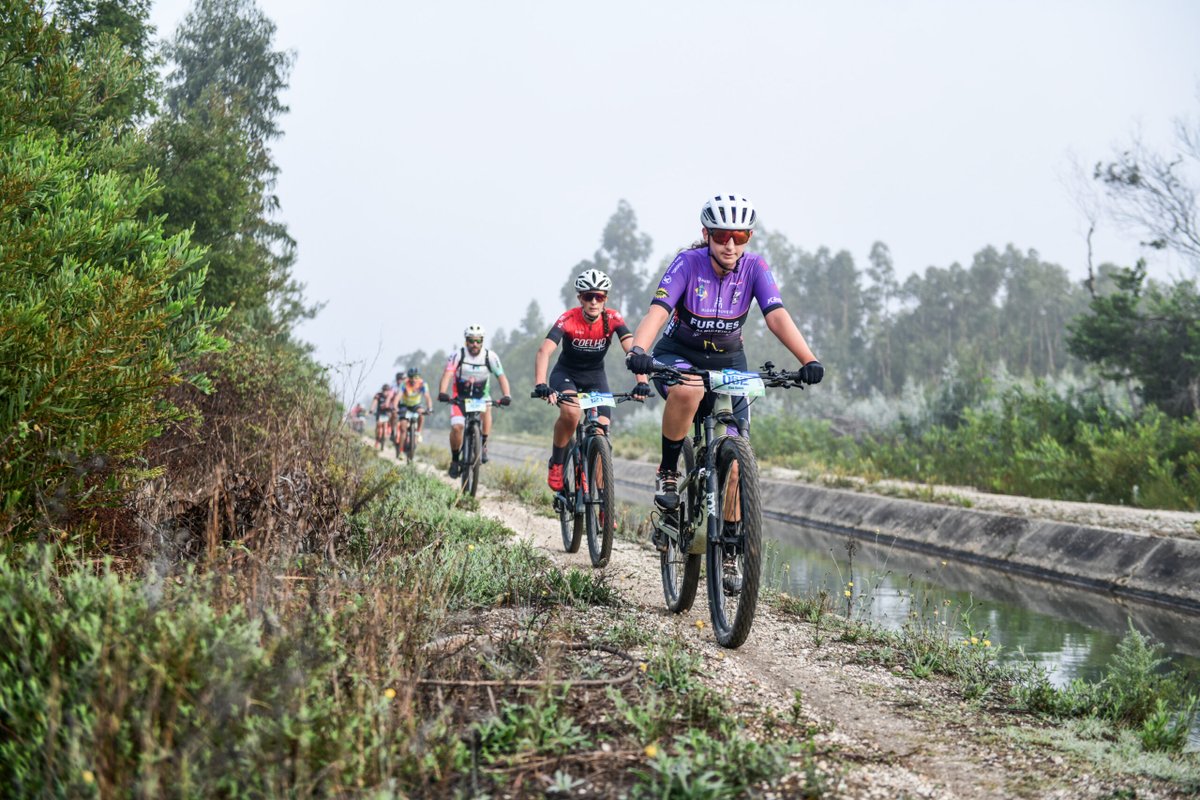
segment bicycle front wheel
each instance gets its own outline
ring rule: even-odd
[[[762,521],[757,464],[748,441],[740,436],[721,440],[716,459],[718,494],[715,505],[718,517],[719,536],[708,538],[706,567],[708,596],[714,633],[719,644],[727,648],[738,648],[749,636],[756,608],[760,582]]]
[[[691,554],[680,549],[678,540],[667,537],[667,551],[660,553],[660,570],[667,609],[674,613],[684,613],[692,607],[697,592],[701,560],[700,554]],[[681,505],[674,515],[681,531],[697,524],[703,524],[703,517],[699,508],[700,489],[694,478],[689,481],[686,493],[681,499]],[[695,461],[691,439],[685,439],[682,453],[684,461],[684,475],[691,475]]]
[[[589,554],[594,567],[605,567],[610,559],[613,538],[614,480],[612,462],[611,445],[605,436],[594,436],[591,441],[587,472],[586,529]]]
[[[578,454],[573,448],[568,454],[563,464],[563,488],[554,500],[558,508],[564,551],[568,553],[575,553],[579,550],[583,536],[584,519],[576,514],[575,465]]]
[[[405,443],[405,455],[408,463],[411,464],[413,462],[415,453],[415,434],[413,425],[411,422],[406,432]]]
[[[472,425],[466,435],[464,443],[464,455],[462,459],[462,492],[474,497],[477,491],[480,468],[482,443],[480,430],[478,426]]]

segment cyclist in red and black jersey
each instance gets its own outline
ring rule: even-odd
[[[581,305],[562,314],[550,330],[535,357],[535,394],[550,403],[556,403],[559,394],[570,395],[588,391],[609,392],[603,362],[614,334],[627,353],[632,341],[632,334],[619,312],[604,307],[612,282],[607,274],[590,268],[579,275],[574,283]],[[554,426],[552,455],[549,464],[547,483],[555,492],[563,489],[563,466],[567,450],[581,413],[577,404],[560,405],[560,415]],[[650,397],[651,389],[644,375],[638,375],[634,394],[642,398]],[[562,351],[552,371],[546,376],[550,354],[562,343]],[[608,406],[599,408],[601,424],[608,426],[612,411]]]

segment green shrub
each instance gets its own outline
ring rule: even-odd
[[[28,3],[18,11],[6,10],[0,36],[0,150],[0,410],[0,533],[23,532],[34,518],[48,514],[52,523],[63,525],[72,511],[110,501],[138,475],[137,453],[177,412],[161,399],[166,388],[190,378],[181,364],[224,343],[210,331],[219,316],[199,301],[205,273],[193,269],[200,252],[189,246],[187,236],[164,237],[161,219],[146,218],[145,206],[158,190],[152,175],[133,175],[108,165],[128,161],[137,134],[91,129],[80,121],[105,117],[105,82],[119,77],[119,66],[92,65],[87,74],[70,60],[64,38]],[[94,52],[97,58],[117,59],[115,51]]]

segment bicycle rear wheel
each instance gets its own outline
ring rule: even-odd
[[[471,425],[465,437],[463,454],[460,458],[463,471],[461,476],[463,493],[474,497],[477,491],[480,467],[481,451],[482,446],[480,428],[476,425]]]
[[[586,517],[586,529],[589,554],[594,567],[604,567],[608,563],[611,553],[613,534],[614,479],[610,444],[606,436],[593,436],[589,448]]]
[[[558,508],[564,550],[568,553],[578,553],[583,535],[584,523],[582,516],[576,515],[575,464],[578,455],[573,447],[567,455],[563,465],[563,488],[556,496],[555,503]]]
[[[681,551],[677,541],[668,538],[667,552],[660,553],[660,569],[667,608],[674,613],[684,613],[692,607],[697,592],[701,560],[700,554],[691,554]],[[704,525],[702,515],[697,523],[701,490],[694,479],[689,482],[676,515],[681,531],[697,524]],[[691,439],[685,439],[683,449],[684,475],[691,475],[695,460]]]
[[[719,517],[722,535],[708,539],[706,564],[708,597],[714,633],[719,645],[734,649],[743,644],[750,632],[757,604],[761,567],[761,549],[762,523],[757,464],[748,441],[740,437],[731,437],[721,440],[716,459],[718,494],[715,505]],[[724,569],[725,557],[730,555],[736,565],[741,587],[734,588],[737,580],[725,581]],[[732,515],[735,521],[724,521]]]

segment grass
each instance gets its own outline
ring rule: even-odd
[[[602,571],[561,570],[501,525],[472,513],[453,488],[436,479],[374,459],[362,481],[363,502],[331,552],[256,551],[242,544],[220,545],[205,564],[169,566],[145,576],[117,571],[64,550],[32,548],[0,557],[0,701],[6,735],[0,741],[0,781],[17,795],[91,796],[140,792],[206,796],[322,795],[497,796],[524,784],[539,793],[565,787],[591,795],[736,797],[765,788],[788,774],[812,777],[810,797],[823,792],[806,730],[785,722],[765,739],[706,682],[699,658],[680,642],[658,640],[633,620]],[[740,760],[722,763],[719,754],[731,752]]]

